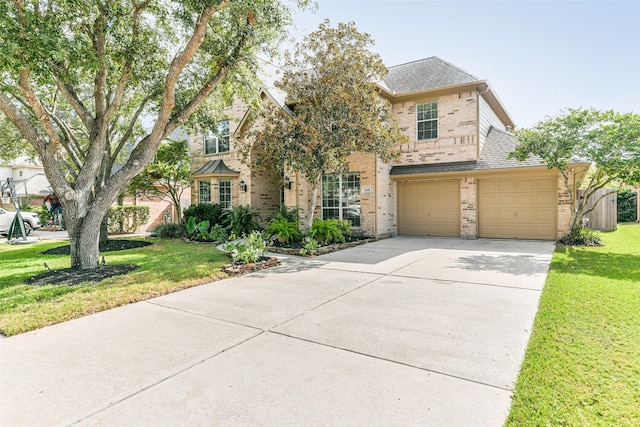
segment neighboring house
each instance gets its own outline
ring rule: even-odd
[[[164,224],[177,222],[178,218],[178,214],[174,205],[168,197],[164,197],[143,195],[137,196],[128,196],[123,199],[123,205],[136,205],[149,206],[150,210],[150,216],[148,222],[140,226],[137,231],[140,232],[149,232],[158,226]],[[169,140],[173,141],[188,140],[189,136],[184,129],[178,128],[167,137],[163,143]],[[183,192],[180,198],[181,210],[188,208],[191,204],[191,188],[186,188]],[[156,182],[156,187],[162,190],[165,190],[160,182]]]
[[[384,82],[379,84],[381,96],[390,101],[401,128],[410,141],[401,145],[402,156],[392,163],[384,163],[374,155],[359,153],[349,158],[349,173],[342,176],[327,173],[323,177],[317,212],[318,217],[348,219],[366,235],[384,236],[401,235],[535,239],[554,240],[567,232],[571,212],[562,177],[557,171],[550,170],[536,157],[523,162],[506,158],[516,143],[510,132],[514,122],[488,83],[437,57],[433,57],[388,68],[390,72]],[[219,203],[224,207],[249,205],[266,220],[283,203],[288,207],[298,206],[302,211],[308,204],[310,187],[299,174],[275,174],[250,167],[250,161],[244,163],[235,145],[240,128],[245,125],[246,107],[237,102],[227,113],[232,119],[221,124],[217,134],[195,136],[191,139],[192,203]],[[583,178],[589,166],[584,162],[570,165],[570,181]],[[265,102],[277,102],[266,89],[262,91]]]
[[[28,157],[22,157],[10,162],[4,162],[0,161],[0,182],[6,183],[8,177],[13,179],[17,196],[20,200],[20,203],[38,207],[42,205],[44,199],[49,192],[49,183],[45,175],[43,166],[33,159]],[[13,200],[2,206],[13,206]]]

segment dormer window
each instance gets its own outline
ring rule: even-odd
[[[204,154],[206,155],[222,153],[229,152],[230,148],[229,139],[229,121],[223,121],[218,124],[218,127],[216,131],[204,139]]]
[[[419,103],[416,105],[417,125],[417,140],[436,139],[438,136],[438,101],[430,101],[428,102]]]

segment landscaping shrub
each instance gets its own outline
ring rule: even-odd
[[[215,241],[222,241],[227,239],[227,233],[224,227],[218,223],[210,227],[210,222],[206,221],[196,222],[196,217],[189,217],[186,226],[186,232],[191,240],[212,242]]]
[[[303,248],[300,249],[299,253],[303,256],[309,255],[310,256],[314,256],[319,246],[319,244],[315,239],[311,238],[306,238],[308,239],[306,243]]]
[[[225,250],[231,257],[234,263],[253,263],[258,261],[264,255],[266,247],[266,243],[262,237],[260,232],[256,231],[252,231],[248,236],[245,241],[234,242],[230,242],[225,245]]]
[[[349,238],[352,234],[352,222],[349,220],[341,219],[343,220],[335,220],[337,221],[337,225],[340,230],[342,234],[345,238]]]
[[[177,224],[175,223],[168,223],[157,226],[152,232],[152,236],[160,238],[168,239],[173,238],[179,238],[183,237],[187,234],[185,225],[181,223]]]
[[[219,204],[202,203],[193,205],[183,211],[183,218],[185,222],[191,217],[195,218],[196,224],[207,220],[211,224],[220,224],[224,225],[223,215],[223,211]]]
[[[562,237],[559,241],[559,243],[569,246],[602,246],[602,236],[598,231],[587,228],[575,227],[570,233]]]
[[[341,226],[338,219],[331,219],[323,220],[318,218],[314,218],[311,229],[310,236],[319,242],[323,243],[338,242],[345,243],[345,238],[341,230]]]
[[[632,222],[638,220],[637,215],[637,203],[638,203],[636,191],[630,187],[625,187],[620,190],[617,195],[617,222]]]
[[[150,215],[150,206],[110,206],[108,214],[108,233],[112,234],[125,233],[133,233],[142,225],[148,222]]]
[[[287,243],[299,240],[301,236],[299,229],[298,222],[289,221],[285,216],[278,215],[270,222],[265,231],[265,234],[269,237],[275,236],[280,243]]]
[[[298,223],[299,221],[299,217],[298,208],[295,207],[287,210],[286,206],[281,206],[281,207],[275,214],[273,219],[284,218],[288,220],[286,221]]]
[[[250,206],[238,206],[228,210],[224,211],[223,215],[225,223],[230,234],[240,237],[249,234],[253,231],[261,229],[257,221],[259,218],[258,214],[251,212]]]

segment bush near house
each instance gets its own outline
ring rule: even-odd
[[[110,206],[108,214],[108,233],[110,234],[135,233],[140,226],[145,224],[149,221],[150,213],[150,207],[146,206]]]
[[[186,223],[189,217],[194,217],[197,224],[204,221],[209,221],[210,224],[219,224],[224,225],[223,210],[219,204],[202,203],[191,205],[191,206],[184,210],[183,215],[183,221]]]
[[[624,187],[617,193],[617,222],[630,222],[637,221],[637,203],[638,203],[636,190],[631,187]]]

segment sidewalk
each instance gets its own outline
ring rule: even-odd
[[[0,390],[0,424],[7,426],[96,425],[409,425],[502,426],[509,410],[511,392],[524,354],[554,246],[552,242],[496,241],[397,237],[310,259],[292,258],[281,267],[200,286],[152,300],[126,306],[0,341]]]

